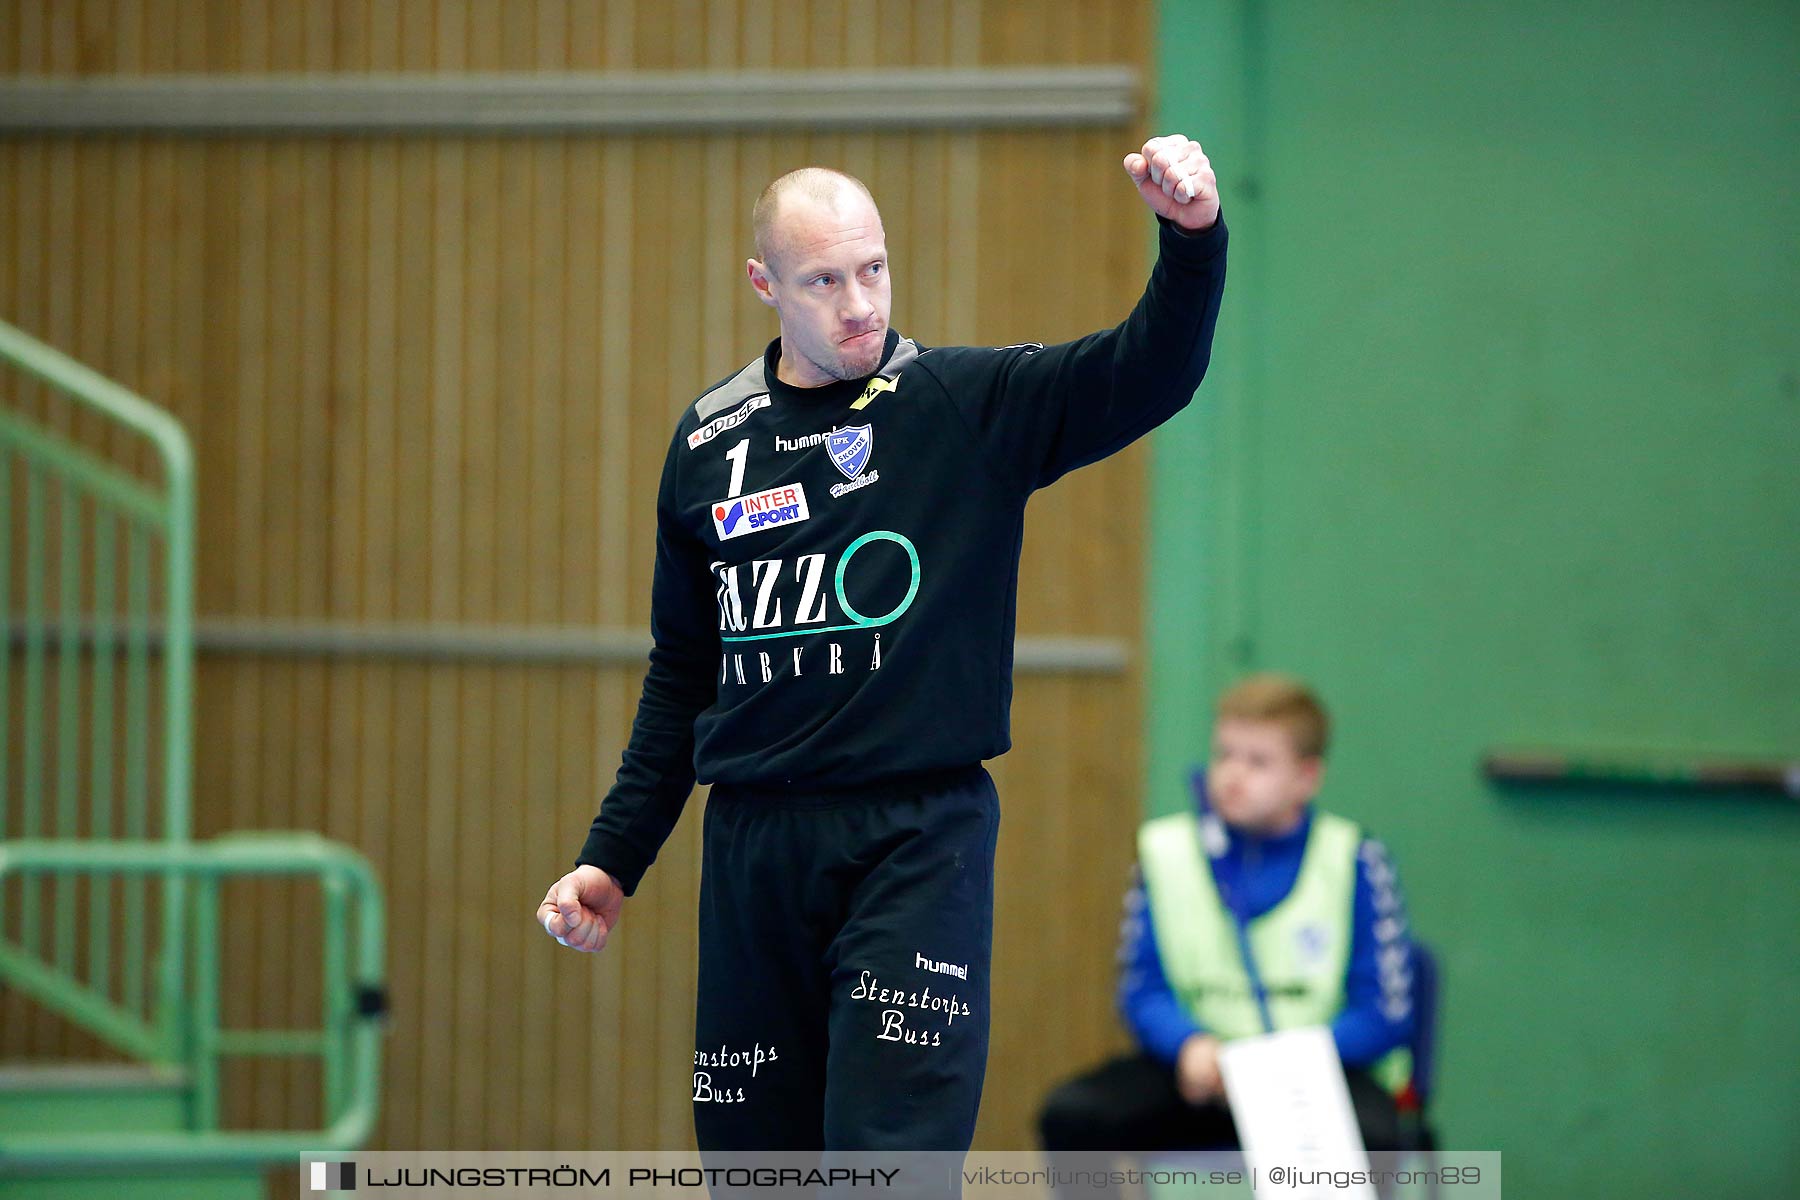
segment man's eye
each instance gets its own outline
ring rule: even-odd
[[[867,273],[871,275],[878,275],[884,268],[884,264],[880,263],[873,263],[867,269]]]

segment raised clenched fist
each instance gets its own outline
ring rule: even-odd
[[[1220,209],[1217,180],[1209,160],[1198,143],[1181,134],[1152,137],[1139,151],[1124,156],[1123,165],[1147,205],[1160,216],[1189,231],[1205,230],[1217,220]]]

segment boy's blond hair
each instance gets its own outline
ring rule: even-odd
[[[1305,683],[1294,677],[1270,672],[1249,675],[1236,683],[1220,696],[1214,713],[1217,720],[1234,719],[1279,723],[1286,729],[1299,756],[1303,758],[1323,758],[1329,739],[1329,717],[1317,696]]]

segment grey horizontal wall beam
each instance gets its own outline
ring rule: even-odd
[[[202,619],[195,622],[195,643],[198,653],[216,655],[485,663],[499,665],[644,665],[651,643],[648,631],[611,627],[473,626],[439,624],[377,624],[314,622],[276,622]],[[1118,674],[1127,670],[1131,647],[1124,639],[1047,636],[1018,638],[1015,653],[1016,671],[1037,674]],[[46,653],[54,654],[60,634],[57,622],[45,622]],[[26,631],[17,619],[11,623],[11,645],[16,649],[24,644]],[[92,629],[83,625],[78,635],[83,650],[92,649]],[[115,650],[123,651],[123,632],[115,626],[108,637]],[[160,649],[157,633],[152,630],[147,640],[152,649]]]
[[[233,76],[21,77],[0,81],[0,134],[364,134],[397,133],[529,134],[741,131],[754,129],[953,128],[1060,125],[1115,125],[1136,118],[1139,101],[1138,72],[1126,65],[1104,66],[933,69],[896,68],[868,71],[617,72],[574,74],[318,74]]]

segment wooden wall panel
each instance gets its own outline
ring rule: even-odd
[[[201,466],[199,610],[210,617],[642,626],[647,623],[654,489],[673,418],[701,387],[757,352],[775,327],[741,282],[751,201],[774,173],[818,160],[863,174],[881,202],[895,259],[895,326],[928,343],[1058,340],[1118,321],[1132,305],[1146,272],[1149,224],[1117,164],[1147,129],[492,138],[11,139],[0,143],[0,314],[138,389],[188,423]],[[626,737],[642,669],[208,657],[201,662],[196,766],[198,829],[317,828],[370,854],[389,890],[394,1001],[379,1144],[386,1147],[653,1147],[691,1144],[688,1090],[699,819],[684,819],[604,957],[566,954],[531,927],[534,903],[571,859]],[[691,0],[687,3],[175,3],[171,0],[0,3],[0,71],[25,74],[1127,63],[1148,70],[1149,4],[1076,2]],[[1021,676],[1014,708],[1016,750],[993,765],[1003,798],[993,1049],[978,1146],[1027,1146],[1032,1112],[1048,1084],[1124,1043],[1111,1012],[1115,928],[1138,804],[1145,453],[1138,446],[1033,500],[1019,605],[1021,633],[1120,637],[1139,649],[1121,677]],[[226,932],[230,1019],[270,1027],[311,1020],[293,956],[317,947],[316,900],[302,888],[245,887],[245,917]],[[233,1124],[311,1122],[316,1072],[248,1063],[230,1073]],[[75,1053],[66,1033],[8,1022],[8,1053]],[[54,403],[9,379],[6,402],[53,416]]]

